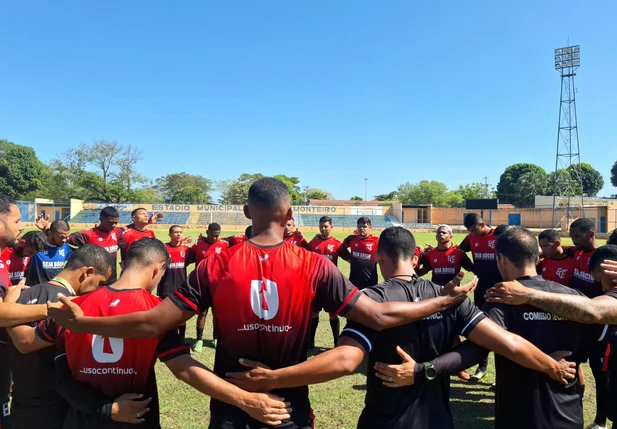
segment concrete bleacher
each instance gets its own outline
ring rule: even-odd
[[[246,218],[243,212],[209,212],[205,213],[200,213],[197,223],[199,225],[207,225],[211,223],[217,223],[221,225],[233,225],[246,226],[251,225],[251,220]]]
[[[187,224],[190,216],[189,212],[162,212],[165,216],[156,223],[162,224],[175,225],[173,224],[183,225]],[[70,220],[71,223],[79,223],[94,224],[99,223],[100,210],[83,210]],[[131,213],[129,212],[120,211],[119,225],[124,225],[132,223]]]
[[[338,227],[355,228],[357,225],[357,221],[360,216],[358,215],[330,215],[334,227]],[[294,213],[295,222],[297,226],[319,226],[319,219],[323,216],[316,214],[302,214]],[[372,227],[377,228],[386,228],[394,225],[388,216],[380,215],[376,215],[374,216],[368,216],[371,221]]]

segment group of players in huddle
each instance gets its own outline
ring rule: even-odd
[[[272,426],[307,429],[316,425],[306,387],[352,373],[368,355],[366,406],[359,417],[358,428],[452,428],[453,422],[449,404],[449,377],[478,364],[474,380],[484,377],[489,350],[496,352],[496,428],[583,428],[581,363],[589,359],[596,379],[598,402],[596,428],[617,417],[617,374],[611,379],[613,328],[617,321],[617,293],[614,288],[617,266],[617,245],[597,245],[592,221],[577,219],[569,229],[575,248],[563,248],[558,233],[549,229],[540,235],[541,257],[536,238],[526,228],[488,227],[478,214],[468,214],[464,224],[470,234],[457,246],[452,243],[452,229],[445,224],[436,228],[437,245],[419,248],[411,232],[402,227],[387,227],[378,238],[371,234],[371,219],[360,217],[356,233],[342,241],[332,236],[332,218],[320,219],[320,233],[308,242],[294,226],[287,186],[274,178],[264,178],[252,184],[244,214],[253,222],[244,235],[221,239],[220,226],[212,223],[190,248],[180,226],[171,226],[167,245],[157,240],[147,225],[157,220],[141,208],[133,212],[133,224],[120,230],[117,211],[110,207],[102,210],[99,226],[72,235],[62,221],[39,225],[47,232],[20,233],[23,227],[17,206],[8,197],[0,196],[0,246],[18,256],[0,265],[0,326],[10,328],[1,368],[13,373],[11,412],[6,401],[3,425],[18,429],[160,427],[159,404],[153,365],[158,357],[175,376],[211,398],[209,428],[251,429]],[[210,308],[213,312],[217,345],[213,373],[191,357],[183,336],[186,321],[198,314],[196,352],[203,348],[203,319]],[[320,310],[329,312],[335,347],[307,360],[307,350],[314,345]],[[46,276],[62,247],[66,262],[50,277],[29,281],[34,261]],[[20,286],[13,260],[33,256],[25,275],[27,288]],[[336,267],[338,256],[350,262],[349,280]],[[115,278],[116,252],[122,251],[121,277]],[[475,272],[472,280],[462,286],[463,269]],[[350,319],[339,338],[338,316]],[[432,282],[418,278],[432,271]],[[187,276],[186,267],[195,262],[196,268]],[[385,281],[378,285],[378,266]]]

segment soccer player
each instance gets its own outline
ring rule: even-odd
[[[62,269],[71,253],[71,247],[66,243],[70,234],[70,226],[65,220],[59,220],[52,221],[47,239],[47,249],[35,254],[30,261],[26,274],[26,284],[32,286],[48,282],[58,274]]]
[[[311,250],[307,241],[304,237],[301,231],[299,231],[295,225],[295,221],[293,217],[287,221],[285,226],[284,233],[284,241],[289,242],[293,245],[301,247],[306,249]]]
[[[13,380],[13,386],[10,419],[10,427],[22,429],[51,429],[62,428],[67,409],[67,404],[56,391],[54,365],[55,351],[51,348],[24,355],[20,353],[13,342],[9,342],[9,359]],[[23,304],[33,304],[58,301],[58,293],[70,296],[91,292],[107,281],[111,273],[112,260],[108,253],[99,246],[87,245],[74,251],[59,274],[47,282],[33,286],[23,291],[17,302]],[[8,328],[12,338],[18,338],[22,335],[32,334],[33,328],[30,324]],[[20,339],[14,342],[20,345]]]
[[[185,242],[182,228],[178,225],[172,225],[169,230],[170,241],[165,245],[170,258],[170,263],[168,264],[164,274],[157,288],[157,293],[160,299],[172,296],[181,284],[186,280],[187,274],[186,268],[188,264],[189,254],[189,249]],[[185,338],[186,325],[181,325],[178,328],[181,338]]]
[[[556,361],[543,353],[524,339],[501,328],[489,319],[468,299],[461,304],[414,323],[378,332],[351,321],[344,329],[337,347],[298,365],[289,368],[279,367],[272,371],[260,367],[246,374],[229,374],[230,380],[237,380],[238,385],[249,389],[268,390],[272,388],[287,388],[323,382],[352,373],[362,361],[365,355],[369,355],[365,406],[358,423],[358,429],[389,428],[395,429],[412,428],[432,428],[447,429],[453,427],[452,416],[449,406],[449,377],[420,381],[416,385],[393,389],[384,385],[373,369],[376,362],[400,362],[397,347],[426,363],[446,351],[450,351],[455,337],[462,334],[481,346],[489,348],[535,370],[541,371],[565,384],[564,370],[571,378],[574,370],[569,363]],[[413,270],[415,241],[411,232],[402,227],[391,227],[384,230],[380,237],[377,259],[385,282],[364,290],[364,294],[379,302],[427,300],[440,295],[442,286],[417,278]],[[253,367],[258,363],[244,360],[244,364]]]
[[[179,290],[152,310],[111,317],[88,317],[72,302],[62,299],[67,309],[50,309],[50,313],[57,323],[74,332],[86,332],[118,338],[161,335],[211,306],[216,310],[217,326],[221,333],[213,373],[223,377],[229,372],[242,370],[240,357],[248,357],[277,368],[292,365],[306,360],[311,310],[315,302],[329,312],[335,312],[374,328],[381,329],[421,319],[461,301],[472,291],[476,281],[455,288],[460,278],[448,285],[441,296],[415,303],[376,303],[356,289],[329,260],[283,241],[284,224],[292,217],[288,187],[275,178],[264,178],[253,183],[249,190],[245,215],[252,220],[254,235],[250,241],[202,261]],[[211,402],[211,428],[242,429],[257,427],[254,418],[215,397]],[[290,421],[285,427],[291,429],[312,427],[313,418],[307,387],[285,390],[285,399],[294,405]]]
[[[574,260],[568,253],[561,243],[561,238],[559,232],[553,229],[548,229],[541,232],[538,238],[543,259],[539,263],[537,267],[537,271],[545,280],[549,280],[569,287],[571,281],[574,269]]]
[[[367,217],[362,216],[357,221],[357,228],[358,234],[349,236],[343,241],[341,257],[345,258],[349,258],[350,266],[350,274],[349,281],[360,289],[378,284],[377,264],[375,259],[378,245],[379,238],[371,234],[371,220]],[[342,253],[350,249],[350,257]]]
[[[332,222],[332,218],[328,216],[322,216],[319,221],[319,226],[320,234],[313,238],[308,245],[309,250],[321,255],[332,261],[335,266],[338,266],[338,259],[339,253],[342,243],[339,239],[331,235],[333,227]],[[320,308],[313,309],[310,335],[308,348],[311,349],[315,347],[315,337],[319,321],[319,316]],[[340,331],[340,322],[338,316],[334,313],[329,313],[330,324],[334,340],[334,346],[338,342]]]
[[[617,292],[615,288],[617,281],[617,245],[607,245],[596,249],[589,260],[589,270],[596,281],[600,283],[604,294],[591,299],[587,297],[569,294],[554,294],[526,287],[517,281],[503,282],[490,289],[487,294],[488,302],[497,302],[512,305],[531,305],[559,317],[583,323],[617,325]],[[607,368],[609,372],[609,397],[607,401],[608,408],[607,412],[608,416],[613,422],[617,421],[617,371],[613,354],[608,360]],[[617,347],[612,337],[611,349]],[[601,427],[596,420],[591,427]]]
[[[224,238],[223,240],[227,241],[228,242],[230,247],[232,247],[236,245],[244,243],[246,241],[251,238],[252,232],[252,226],[248,226],[245,230],[245,234],[241,235],[237,235]]]
[[[430,248],[426,253],[422,267],[424,268],[417,274],[420,276],[432,271],[432,276],[431,281],[440,285],[445,285],[455,277],[463,269],[469,271],[473,271],[474,267],[468,255],[452,243],[452,230],[450,226],[446,225],[438,225],[436,232],[437,247]]]
[[[203,260],[214,254],[220,254],[231,246],[228,242],[220,239],[221,231],[221,226],[217,223],[211,223],[208,226],[205,238],[198,239],[197,243],[190,248],[189,255],[189,263],[195,262],[196,266]],[[203,333],[208,312],[207,309],[199,315],[196,324],[196,341],[193,347],[193,351],[200,354],[203,350]],[[212,344],[216,349],[217,341],[217,335],[215,317],[213,314],[213,339]]]
[[[476,213],[468,213],[464,220],[464,225],[469,233],[462,242],[459,247],[462,251],[472,253],[474,268],[474,274],[479,277],[478,288],[474,293],[474,303],[478,308],[482,309],[485,301],[484,296],[487,290],[495,284],[501,281],[501,276],[497,267],[495,255],[495,248],[496,244],[495,231],[485,224],[480,215]],[[486,376],[488,372],[488,353],[485,358],[481,360],[475,373],[472,377],[472,381],[478,381]]]
[[[124,427],[114,421],[135,424],[144,423],[145,427],[159,428],[158,402],[154,372],[155,356],[166,363],[176,377],[205,393],[212,393],[221,399],[240,406],[248,413],[263,421],[275,424],[288,417],[288,410],[282,399],[272,396],[248,394],[221,380],[217,379],[203,366],[189,357],[188,350],[175,330],[159,338],[126,340],[115,338],[106,338],[63,331],[50,319],[45,319],[34,329],[28,330],[30,344],[26,341],[21,341],[26,353],[45,348],[57,341],[61,354],[55,358],[57,390],[69,402],[70,408],[63,427],[67,429],[96,428],[102,429]],[[160,280],[169,258],[164,246],[159,240],[145,239],[132,246],[123,264],[124,272],[118,282],[76,299],[89,314],[122,314],[151,308],[161,301],[149,293]],[[142,393],[126,395],[126,391]],[[146,398],[142,401],[136,401],[139,397]],[[133,409],[134,414],[126,414]]]
[[[137,208],[132,211],[131,216],[134,223],[128,226],[122,233],[118,240],[118,246],[121,252],[121,256],[123,260],[131,246],[134,242],[144,238],[155,238],[155,233],[150,229],[145,228],[162,215],[158,214],[149,218],[147,210],[144,208]]]
[[[97,245],[103,247],[110,255],[115,263],[112,266],[112,274],[110,278],[111,283],[117,279],[117,256],[119,239],[122,234],[122,230],[117,227],[119,220],[119,212],[115,207],[109,206],[101,210],[99,219],[100,223],[95,227],[88,230],[84,230],[71,234],[66,242],[71,246],[78,247],[87,244]]]
[[[10,281],[13,286],[18,284],[24,277],[30,258],[37,253],[44,250],[47,245],[46,241],[47,239],[43,233],[38,231],[29,231],[22,236],[14,247],[8,247],[3,250],[0,255],[0,263],[3,263],[8,269]]]

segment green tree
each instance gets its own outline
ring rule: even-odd
[[[26,194],[31,193],[40,189],[42,184],[41,177],[45,169],[44,165],[40,162],[32,148],[15,144],[6,140],[0,140],[0,192],[8,195],[14,198],[23,198]]]
[[[448,191],[447,187],[443,182],[423,180],[415,184],[407,182],[399,186],[397,192],[400,201],[405,204],[430,204],[437,205],[442,201],[443,197]]]
[[[580,165],[576,164],[571,165],[568,169],[573,180],[582,182],[583,192],[588,196],[596,196],[599,191],[604,187],[604,180],[600,172],[596,170],[588,163],[580,163]]]
[[[548,182],[549,184],[548,175],[542,170],[530,170],[518,178],[515,191],[515,200],[518,205],[533,205],[535,202],[535,195],[545,195],[549,193],[548,188]]]
[[[617,187],[617,160],[613,165],[611,169],[611,184],[615,187]]]
[[[300,180],[296,177],[291,177],[284,175],[281,174],[273,176],[273,177],[283,182],[287,187],[289,191],[291,203],[295,205],[303,203],[303,197],[299,185]]]
[[[446,192],[439,197],[434,205],[437,207],[463,207],[465,200],[458,191],[451,190]]]
[[[552,172],[548,175],[547,184],[547,195],[553,195],[555,183],[555,178],[557,178],[556,191],[556,195],[567,196],[576,196],[582,194],[582,190],[579,182],[573,179],[568,169],[560,169],[556,172]]]
[[[242,174],[237,180],[225,180],[218,183],[218,188],[220,192],[221,196],[219,200],[220,204],[246,204],[248,197],[248,191],[251,185],[256,181],[264,177],[262,174]]]
[[[363,201],[363,198],[362,198],[358,196],[353,196],[349,199],[352,201]]]
[[[485,185],[480,182],[475,182],[468,184],[459,186],[457,191],[461,196],[463,200],[478,199],[491,198],[495,198],[495,194],[496,194],[494,189],[487,189]]]
[[[309,188],[307,192],[306,191],[306,196],[308,200],[327,200],[332,199],[332,195],[329,193],[323,190],[316,188]]]
[[[379,194],[374,196],[375,201],[393,201],[397,199],[398,197],[397,191],[393,191],[387,194]]]
[[[207,203],[212,201],[210,193],[214,188],[211,180],[199,175],[193,175],[184,172],[166,175],[156,179],[156,184],[155,189],[160,192],[164,201],[168,201],[172,203],[197,204]]]
[[[507,167],[501,176],[497,188],[497,197],[501,203],[525,204],[517,201],[517,189],[519,178],[525,174],[531,172],[536,172],[544,174],[546,177],[546,173],[543,168],[533,164],[525,163],[519,163]]]

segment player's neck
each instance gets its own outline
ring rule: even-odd
[[[53,280],[50,281],[51,284],[59,285],[66,288],[71,292],[74,292],[78,296],[81,284],[80,277],[81,275],[79,271],[63,270],[54,278],[59,278],[61,281]],[[70,291],[65,282],[74,290]]]
[[[284,229],[280,227],[280,225],[276,223],[272,223],[264,227],[260,227],[256,225],[253,225],[253,234],[250,240],[251,242],[260,246],[271,246],[279,244],[283,241],[284,233]]]
[[[565,252],[563,248],[564,247],[558,246],[560,247],[557,247],[555,255],[551,258],[550,259],[558,260],[563,259],[564,254]]]
[[[590,244],[590,245],[582,249],[585,253],[586,252],[592,251],[600,247],[594,239]]]
[[[414,269],[412,260],[408,260],[404,261],[400,261],[393,267],[392,271],[389,276],[389,279],[394,278],[400,278],[404,279],[408,278],[410,279],[416,274]]]
[[[449,241],[445,243],[438,243],[438,244],[437,248],[440,250],[445,250],[449,249],[453,245],[451,241]]]
[[[173,247],[178,247],[181,243],[181,241],[173,241],[173,240],[168,243]]]
[[[515,280],[520,278],[523,277],[529,277],[538,276],[537,272],[536,267],[535,265],[530,265],[519,269],[515,269],[507,276],[510,278],[503,280],[510,281]]]
[[[118,280],[112,284],[113,289],[120,290],[136,289],[139,288],[146,290],[150,283],[151,279],[150,275],[151,271],[140,269],[142,268],[130,268],[127,270],[123,270],[122,274]]]
[[[331,235],[326,236],[322,235],[320,235],[320,238],[323,240],[327,240],[331,238]]]
[[[140,232],[143,232],[148,224],[139,224],[135,223],[134,225],[134,229]]]

